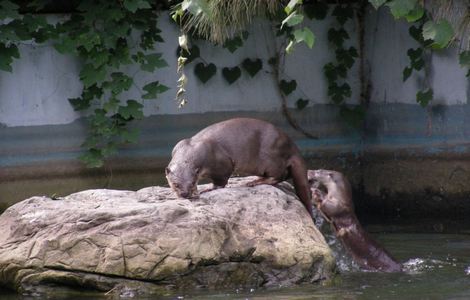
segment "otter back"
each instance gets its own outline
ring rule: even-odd
[[[169,184],[180,197],[191,198],[197,193],[197,181],[202,178],[210,178],[213,183],[213,189],[225,187],[230,176],[234,173],[238,175],[256,175],[262,177],[248,184],[250,186],[261,184],[274,184],[292,177],[297,194],[311,215],[312,210],[306,166],[297,147],[286,134],[268,122],[249,118],[235,118],[208,126],[192,137],[181,141],[174,147],[171,161],[166,169],[166,173]]]

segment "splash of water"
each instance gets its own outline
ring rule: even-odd
[[[314,214],[315,224],[319,229],[325,238],[332,251],[337,264],[338,271],[341,273],[359,271],[360,267],[356,264],[350,254],[346,250],[341,242],[336,236],[329,223],[328,223],[317,209],[314,209]]]

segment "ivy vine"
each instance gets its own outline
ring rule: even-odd
[[[52,1],[38,0],[27,2],[16,0],[0,0],[0,70],[12,72],[14,60],[20,58],[20,44],[25,43],[39,44],[52,41],[55,49],[60,53],[72,55],[80,59],[82,66],[79,75],[83,87],[80,97],[68,99],[73,108],[88,115],[89,133],[83,145],[87,151],[81,158],[88,166],[99,167],[105,158],[116,152],[120,145],[135,142],[139,133],[128,125],[143,118],[143,101],[155,99],[170,88],[157,81],[142,83],[133,81],[137,72],[153,73],[168,66],[156,47],[163,41],[157,26],[158,14],[152,0],[122,0],[115,2],[100,0],[87,0],[77,2],[72,13],[58,20],[52,21],[39,12]],[[178,0],[171,16],[184,28],[179,38],[178,63],[179,80],[176,97],[180,106],[186,104],[185,89],[187,81],[184,65],[194,63],[194,72],[199,81],[204,84],[220,73],[229,86],[236,82],[244,72],[250,77],[255,77],[264,66],[263,60],[255,57],[244,58],[236,65],[218,67],[212,62],[202,59],[199,47],[190,42],[191,36],[198,37],[188,29],[188,16],[206,16],[205,25],[210,24],[209,0]],[[410,63],[403,69],[403,81],[407,81],[414,72],[427,71],[425,55],[448,46],[455,37],[454,27],[445,19],[433,20],[419,0],[368,0],[376,9],[385,5],[396,19],[404,19],[412,24],[408,33],[418,42],[418,47],[406,50]],[[361,106],[348,106],[345,101],[352,96],[351,88],[347,81],[348,74],[359,55],[356,48],[348,45],[349,35],[344,24],[354,17],[355,6],[338,3],[331,13],[337,23],[328,32],[328,41],[335,51],[334,60],[326,64],[323,69],[328,87],[328,95],[332,102],[340,108],[341,115],[352,123],[360,124],[366,110]],[[289,0],[281,14],[281,18],[278,22],[279,36],[285,35],[284,51],[290,54],[298,43],[304,43],[311,49],[315,42],[315,34],[305,23],[306,18],[324,19],[327,15],[329,6],[326,1],[314,0],[304,4],[301,0]],[[283,99],[283,110],[291,125],[308,135],[287,112],[286,97],[298,88],[295,79],[284,78],[280,71],[284,53],[278,53],[276,57],[269,59],[268,64],[273,67],[273,74],[278,83],[279,91]],[[249,33],[243,32],[225,40],[222,46],[232,53],[243,46]],[[424,107],[432,101],[433,92],[426,80],[424,89],[417,92],[416,101]],[[459,61],[463,68],[470,68],[470,53],[468,45],[459,55]],[[123,96],[132,89],[140,90],[140,96],[132,100]],[[301,98],[296,101],[296,107],[303,110],[310,100]],[[200,19],[190,19],[195,22]]]
[[[0,69],[11,72],[13,59],[19,58],[18,43],[25,41],[43,43],[49,40],[54,41],[54,47],[59,53],[75,55],[83,62],[79,77],[84,89],[79,97],[68,100],[76,111],[88,112],[89,132],[83,145],[87,152],[80,157],[89,167],[101,167],[104,159],[117,151],[118,146],[135,142],[138,136],[138,130],[129,128],[130,122],[143,118],[143,101],[157,98],[160,94],[170,89],[157,81],[149,82],[139,88],[134,81],[135,73],[130,75],[122,70],[127,66],[133,64],[139,65],[140,71],[152,73],[156,70],[168,66],[161,53],[155,52],[156,43],[164,42],[157,27],[157,11],[153,9],[149,0],[125,0],[117,2],[85,0],[80,2],[75,8],[75,12],[57,22],[50,22],[44,15],[37,14],[50,1],[33,1],[27,8],[32,13],[20,14],[20,5],[13,1],[1,0],[0,5],[0,60]],[[141,92],[141,99],[123,99],[122,94],[136,86]]]

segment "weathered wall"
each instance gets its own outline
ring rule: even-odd
[[[280,112],[280,98],[267,60],[274,55],[276,41],[269,24],[262,22],[253,25],[244,47],[232,54],[226,49],[214,47],[205,42],[198,42],[204,60],[218,65],[217,75],[203,86],[193,74],[194,62],[185,69],[189,77],[188,92],[189,104],[180,110],[175,103],[177,29],[163,13],[159,24],[166,42],[158,46],[170,66],[165,70],[152,74],[136,73],[136,83],[141,86],[151,80],[158,80],[173,88],[158,99],[144,102],[146,119],[136,124],[142,131],[140,143],[125,148],[102,170],[86,170],[76,159],[86,132],[86,126],[82,117],[72,110],[66,99],[78,96],[81,90],[78,74],[81,62],[59,54],[50,46],[23,45],[21,49],[22,58],[13,64],[13,74],[0,72],[0,158],[0,201],[4,206],[34,194],[60,194],[92,187],[136,188],[164,182],[161,169],[167,163],[172,146],[180,139],[191,135],[201,128],[213,122],[236,116],[253,116],[269,120],[284,128],[296,141],[308,159],[311,168],[333,168],[347,172],[361,197],[357,201],[360,210],[376,213],[381,211],[402,213],[425,204],[457,207],[456,212],[461,212],[461,205],[470,208],[465,196],[470,190],[465,184],[470,168],[467,157],[470,153],[467,142],[470,133],[466,126],[470,83],[457,62],[455,48],[426,58],[430,61],[430,77],[436,100],[429,108],[424,109],[415,103],[415,93],[423,84],[422,74],[414,75],[406,82],[402,83],[402,70],[408,63],[406,48],[417,46],[407,34],[407,23],[394,21],[387,11],[375,12],[371,10],[366,14],[364,56],[368,90],[368,112],[364,128],[360,131],[350,128],[339,118],[336,108],[328,104],[322,66],[335,55],[328,47],[326,33],[333,20],[313,21],[312,26],[317,36],[315,48],[311,51],[301,44],[287,59],[284,78],[297,80],[298,88],[288,99],[290,108],[300,98],[308,98],[311,102],[306,110],[292,112],[301,125],[318,136],[318,140],[308,139],[291,129]],[[228,85],[222,77],[222,68],[238,65],[247,58],[263,58],[263,70],[252,79],[244,73],[234,85]],[[359,102],[360,86],[357,61],[349,79],[354,92],[351,103]],[[353,44],[358,45],[356,23],[349,23]],[[128,96],[134,98],[138,90],[132,90]]]

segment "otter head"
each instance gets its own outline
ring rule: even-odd
[[[167,180],[170,186],[179,198],[193,198],[198,197],[197,184],[199,177],[199,168],[194,168],[188,164],[174,163],[170,162],[170,164],[166,167],[165,171]]]
[[[313,198],[316,202],[319,209],[330,218],[339,218],[350,215],[354,210],[354,206],[352,200],[351,189],[348,180],[339,172],[327,170],[308,170],[308,178],[311,188],[313,194]]]

